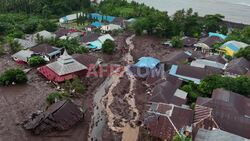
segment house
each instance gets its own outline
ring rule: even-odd
[[[107,40],[109,40],[114,41],[113,37],[109,34],[104,34],[106,35],[103,35],[99,37],[98,38],[97,40],[90,42],[87,44],[87,48],[96,50],[100,50],[102,48],[102,44]]]
[[[199,41],[198,40],[197,38],[187,37],[183,37],[182,40],[185,48],[186,47],[193,47],[194,45],[195,44]]]
[[[45,59],[48,61],[52,59],[56,58],[56,57],[61,55],[61,50],[63,49],[55,47],[51,45],[44,43],[45,44],[40,44],[36,46],[31,48],[30,50],[34,52],[34,54],[37,54],[42,56],[48,59]]]
[[[116,17],[111,23],[115,25],[117,25],[121,27],[122,28],[126,28],[127,26],[126,20],[120,17]]]
[[[218,129],[211,130],[207,130],[202,128],[200,128],[194,140],[195,141],[248,141],[248,139],[225,131]]]
[[[14,41],[18,43],[20,45],[22,45],[20,46],[24,49],[28,49],[37,45],[37,43],[36,43],[31,40],[21,39],[15,38]]]
[[[29,58],[33,56],[32,55],[35,53],[33,51],[27,50],[22,50],[12,55],[12,57],[16,62],[21,64],[26,63],[27,63]]]
[[[101,59],[96,57],[96,56],[88,54],[74,54],[72,55],[73,59],[74,59],[83,65],[88,67],[88,69],[90,65],[92,65],[99,66],[102,62],[102,60]]]
[[[200,82],[207,74],[205,69],[203,68],[195,67],[187,65],[172,65],[170,70],[169,73],[171,75],[179,78],[186,81],[192,81],[197,84],[200,84]]]
[[[233,56],[241,49],[243,49],[247,47],[248,46],[250,45],[247,44],[242,42],[234,41],[229,41],[227,42],[220,47],[220,49],[224,51],[226,55]]]
[[[98,37],[99,39],[100,35],[96,33],[94,33],[90,32],[92,33],[88,33],[85,35],[80,37],[80,42],[82,45],[86,45],[91,42],[98,40]]]
[[[110,16],[102,15],[98,13],[92,13],[88,15],[88,18],[94,20],[92,19],[96,20],[101,21],[106,21],[110,23],[116,18],[112,16]]]
[[[34,38],[36,41],[38,36],[44,39],[49,39],[56,38],[56,34],[49,32],[45,30],[38,32],[32,36],[34,37]]]
[[[156,68],[156,67],[160,62],[161,61],[157,59],[152,57],[143,57],[139,58],[137,63],[133,65],[136,67],[141,68],[147,68],[151,69]]]
[[[213,91],[212,98],[207,98],[199,97],[196,102],[195,110],[193,128],[194,126],[193,131],[194,135],[196,135],[199,129],[202,128],[209,130],[216,128],[249,139],[250,137],[249,130],[250,132],[250,99],[239,94],[229,91],[222,89],[217,89]]]
[[[194,60],[194,59],[191,52],[187,51],[177,51],[173,52],[163,57],[165,58],[160,61],[167,64],[184,64],[189,62],[193,60]]]
[[[64,37],[62,36],[66,36],[72,31],[69,29],[63,28],[59,28],[55,33],[57,38]]]
[[[222,34],[211,32],[207,33],[209,34],[209,37],[218,37],[224,40],[228,37],[227,36]]]
[[[200,41],[194,45],[196,48],[196,50],[201,50],[203,52],[207,52],[211,50],[213,45],[214,45],[218,43],[222,43],[224,40],[222,38],[215,36],[210,36],[212,37],[207,37],[200,39]]]
[[[94,22],[90,25],[96,28],[101,28],[103,25],[103,23],[97,21],[95,22]]]
[[[88,32],[92,32],[96,27],[93,25],[89,25],[85,27],[85,30]]]
[[[228,75],[235,75],[235,76],[239,75],[243,75],[247,74],[250,70],[250,61],[246,60],[246,59],[242,57],[240,58],[234,59],[228,63],[227,67],[226,65],[225,74]]]
[[[172,104],[154,103],[150,106],[150,107],[145,116],[144,121],[144,125],[148,131],[150,135],[159,138],[163,140],[171,141],[173,137],[177,134],[184,134],[188,136],[192,136],[189,134],[193,131],[192,130],[191,126],[193,118],[193,110],[184,107],[176,106]]]
[[[84,15],[81,11],[80,13],[76,13],[65,16],[60,18],[59,21],[61,24],[66,23],[73,21],[77,19],[77,17],[84,16]]]
[[[192,61],[190,65],[196,67],[205,68],[206,66],[211,67],[213,67],[219,69],[225,69],[225,64],[224,64],[214,61],[203,59],[197,59],[193,61]]]
[[[38,71],[48,79],[48,80],[56,82],[63,82],[67,80],[70,80],[78,76],[84,76],[87,70],[87,67],[84,65],[75,60],[72,56],[68,55],[67,51],[65,50],[58,60],[45,66],[38,68]]]
[[[212,55],[202,58],[204,59],[216,62],[223,64],[226,64],[227,62],[225,58],[223,56],[219,55]]]
[[[176,77],[172,78],[177,80],[173,81],[169,80],[171,81],[166,80],[162,82],[161,82],[155,86],[154,87],[152,91],[152,96],[149,100],[150,103],[161,103],[172,104],[176,105],[181,106],[185,104],[186,104],[187,98],[186,100],[187,94],[187,93],[177,88],[181,87],[182,81]]]
[[[103,25],[101,28],[102,32],[107,33],[105,32],[110,32],[116,30],[122,29],[123,28],[119,25],[111,24],[107,24],[109,25]]]
[[[23,127],[27,130],[33,131],[32,132],[37,135],[48,133],[55,131],[63,131],[68,130],[78,123],[83,117],[83,113],[77,105],[72,102],[68,100],[63,100],[65,101],[59,101],[50,106],[47,110],[39,114],[33,114],[33,117],[23,123]]]

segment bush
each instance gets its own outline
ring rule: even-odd
[[[75,78],[72,82],[70,81],[66,81],[64,85],[64,87],[67,91],[68,93],[72,93],[81,94],[85,93],[86,89],[86,87],[81,81],[79,78]]]
[[[243,49],[239,49],[241,50],[234,55],[238,58],[243,57],[248,60],[250,61],[250,46]]]
[[[28,82],[26,81],[28,80],[26,75],[22,70],[18,69],[11,69],[4,72],[4,73],[0,75],[0,85],[4,86],[11,85],[13,83],[20,84]]]
[[[69,99],[69,95],[67,93],[53,92],[55,93],[50,93],[47,98],[48,99],[46,99],[49,104],[51,105],[57,102],[58,101],[65,100]]]
[[[0,43],[0,56],[5,54],[3,53],[5,52],[3,47]]]
[[[170,41],[173,47],[176,48],[183,48],[184,46],[183,40],[182,40],[180,36],[175,36],[170,40],[172,41]]]
[[[32,67],[38,67],[47,63],[46,62],[41,56],[33,56],[35,57],[31,57],[28,61],[28,64]]]
[[[21,50],[22,48],[20,44],[16,41],[12,40],[10,40],[9,43],[11,48],[11,52],[14,53],[15,53]]]
[[[111,40],[106,40],[102,46],[102,50],[104,53],[111,54],[114,52],[115,48],[115,43]]]

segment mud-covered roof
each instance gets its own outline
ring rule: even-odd
[[[23,124],[23,127],[28,130],[30,130],[35,134],[40,134],[47,133],[53,131],[62,131],[67,130],[74,126],[82,117],[83,119],[83,114],[80,110],[79,107],[72,102],[68,100],[63,100],[65,101],[61,101],[57,102],[49,107],[46,111],[30,119]]]

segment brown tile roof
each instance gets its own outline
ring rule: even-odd
[[[231,60],[227,66],[225,71],[231,74],[242,75],[246,74],[248,71],[249,69],[250,71],[250,61],[246,60],[245,58],[241,57],[242,58],[233,59],[232,62]]]
[[[182,82],[182,81],[177,78],[175,78],[177,82],[175,84],[169,81],[165,81],[160,83],[153,88],[153,95],[150,99],[150,102],[159,102],[163,103],[179,105],[180,106],[186,103],[186,99],[183,99],[174,95],[177,89],[181,86]]]
[[[243,137],[250,138],[250,133],[249,135],[250,127],[250,99],[247,98],[236,93],[235,93],[221,89],[216,89],[218,90],[214,90],[212,98],[208,99],[209,98],[198,98],[196,104],[199,105],[213,109],[212,110],[211,118],[209,121],[215,120],[214,121],[214,123],[216,123],[220,129]],[[205,125],[205,127],[208,122],[207,120],[204,124]]]
[[[153,136],[163,139],[170,140],[172,140],[173,136],[182,129],[183,129],[187,126],[191,126],[193,118],[193,112],[191,109],[187,109],[179,107],[173,105],[163,104],[159,104],[160,109],[154,109],[157,111],[149,111],[148,115],[145,116],[144,123],[147,128],[148,130],[149,128],[150,135]]]
[[[69,101],[63,100],[65,101],[61,101],[57,102],[49,107],[46,111],[27,121],[23,125],[25,129],[33,131],[35,134],[39,134],[46,133],[56,130],[60,131],[63,130],[67,130],[71,128],[73,126],[83,117],[83,113],[80,111],[79,107],[70,101]]]
[[[224,42],[222,41],[224,40],[220,38],[215,36],[211,36],[213,37],[207,37],[200,39],[201,40],[197,43],[203,43],[209,46],[210,47],[215,44],[218,43]]]
[[[224,56],[218,55],[213,55],[209,56],[204,58],[204,59],[217,62],[222,64],[226,64],[226,60],[222,57]]]
[[[88,67],[89,65],[94,64],[95,65],[97,63],[98,59],[96,56],[87,54],[73,54],[72,56],[75,60],[84,65]]]
[[[63,28],[59,28],[55,33],[57,38],[58,36],[58,38],[64,36],[66,36],[69,32],[70,34],[70,29]]]
[[[47,55],[56,51],[60,50],[60,49],[51,45],[44,43],[45,44],[40,44],[36,46],[31,48],[30,50],[36,53],[43,54]]]
[[[95,33],[88,33],[87,35],[80,37],[80,41],[81,43],[85,43],[92,42],[96,40],[100,37],[100,35]]]
[[[190,60],[191,58],[192,60],[192,56],[189,55],[183,51],[174,51],[176,52],[172,52],[172,53],[165,56],[164,59],[161,60],[161,62],[166,62],[172,64],[184,64]]]
[[[189,37],[185,37],[183,40],[185,48],[186,47],[191,47],[198,42],[198,39],[196,38]]]
[[[202,79],[207,75],[206,72],[207,71],[203,68],[200,68],[187,65],[178,65],[178,68],[176,74],[184,76],[193,78]]]

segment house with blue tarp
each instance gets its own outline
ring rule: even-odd
[[[95,27],[98,28],[99,28],[103,26],[103,23],[97,21],[95,22],[94,22],[90,25]]]
[[[160,62],[161,61],[157,59],[152,57],[141,57],[139,60],[134,66],[141,68],[148,68],[152,69],[156,67]]]
[[[102,14],[96,13],[93,13],[89,14],[88,18],[94,19],[100,21],[106,21],[111,23],[116,17],[112,16],[100,15]]]
[[[209,32],[209,37],[216,36],[214,37],[218,37],[224,40],[228,37],[227,36],[222,34],[217,33]]]
[[[95,50],[100,50],[102,48],[102,44],[107,40],[111,40],[114,41],[113,37],[111,35],[107,34],[101,36],[96,40],[88,43],[87,48]]]
[[[250,45],[247,44],[242,42],[234,41],[229,41],[227,42],[220,47],[221,49],[225,51],[225,54],[230,56],[234,56],[234,54],[238,52],[241,48],[245,48]]]

